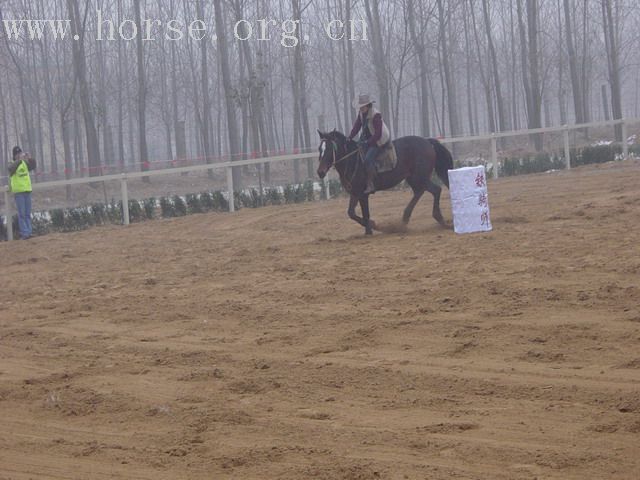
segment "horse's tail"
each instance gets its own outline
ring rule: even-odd
[[[437,139],[429,138],[436,152],[436,156],[435,169],[438,176],[448,189],[449,187],[448,169],[453,169],[453,159],[449,150],[441,143]]]

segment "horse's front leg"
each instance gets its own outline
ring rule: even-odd
[[[358,223],[364,227],[366,227],[366,224],[363,218],[359,217],[356,213],[355,209],[359,199],[358,198],[357,196],[351,195],[350,198],[348,210],[348,214],[349,218],[350,218]]]
[[[363,216],[363,225],[365,228],[365,235],[372,235],[373,231],[372,230],[373,225],[374,227],[374,222],[370,218],[369,203],[369,199],[368,195],[363,195],[359,200]]]

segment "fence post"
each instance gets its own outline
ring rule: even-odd
[[[497,143],[494,132],[492,133],[491,140],[491,157],[493,165],[493,178],[496,179],[499,177],[499,168],[497,152]]]
[[[123,212],[123,225],[130,225],[129,207],[128,202],[128,194],[126,178],[126,174],[122,174],[121,183],[122,204]]]
[[[564,136],[564,152],[565,158],[566,168],[568,171],[571,167],[570,151],[569,134],[569,127],[568,125],[564,125],[563,138]]]
[[[622,143],[623,141],[622,149],[623,159],[627,159],[629,155],[629,151],[628,147],[627,138],[628,134],[627,129],[627,125],[624,118],[621,120],[622,134]]]
[[[9,193],[7,189],[4,193],[6,225],[7,237],[8,242],[13,240],[13,222],[11,205]]]
[[[229,212],[234,212],[235,210],[234,200],[233,179],[233,167],[227,167],[227,189],[229,198],[228,200],[229,208]]]

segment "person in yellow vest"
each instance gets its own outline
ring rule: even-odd
[[[23,152],[19,146],[13,147],[13,161],[9,164],[8,169],[10,177],[10,190],[14,195],[18,213],[18,219],[20,238],[24,240],[29,239],[32,235],[31,212],[31,195],[32,189],[31,180],[29,172],[36,168],[36,162],[31,156]]]

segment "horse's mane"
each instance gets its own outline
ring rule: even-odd
[[[327,139],[332,140],[345,145],[350,146],[355,145],[357,142],[348,139],[345,134],[341,132],[334,128],[331,132],[324,132],[317,130],[320,135],[321,139]]]
[[[356,143],[352,140],[348,140],[348,138],[341,132],[336,129],[329,133],[332,135],[339,141],[346,144],[352,143]]]

